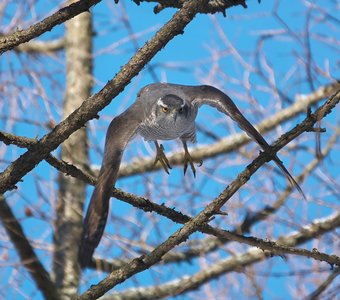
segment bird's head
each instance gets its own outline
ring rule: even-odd
[[[178,119],[186,118],[188,114],[188,106],[185,100],[177,96],[172,94],[168,94],[159,98],[157,102],[156,112],[157,116],[170,121],[170,120],[176,122],[177,118]]]

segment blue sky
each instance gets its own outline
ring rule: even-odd
[[[145,85],[155,80],[148,69],[152,67],[157,80],[185,84],[213,84],[228,92],[249,119],[256,124],[275,112],[278,107],[287,107],[289,103],[276,101],[265,88],[251,90],[251,97],[256,100],[255,108],[249,104],[247,91],[241,83],[245,75],[244,63],[256,66],[257,60],[252,54],[254,47],[259,46],[259,34],[265,30],[282,30],[287,24],[295,35],[283,36],[265,40],[261,52],[269,66],[275,70],[275,83],[289,100],[294,100],[295,93],[309,93],[311,88],[304,80],[303,67],[296,65],[296,56],[305,57],[301,46],[305,41],[302,36],[305,21],[303,1],[295,1],[294,6],[279,4],[278,19],[271,12],[276,2],[268,1],[247,1],[248,9],[237,7],[228,10],[226,19],[220,14],[212,16],[198,15],[186,29],[184,34],[171,41],[111,104],[100,113],[101,119],[90,122],[89,129],[92,143],[100,150],[91,152],[91,164],[100,165],[106,128],[112,117],[121,112],[134,101],[137,91]],[[96,81],[94,93],[115,75],[133,54],[137,45],[125,40],[128,30],[120,23],[119,18],[124,10],[128,16],[134,33],[139,34],[137,42],[140,48],[173,14],[175,9],[167,9],[155,15],[152,11],[154,4],[142,3],[139,7],[131,1],[122,1],[118,9],[112,1],[105,1],[92,9],[96,36],[94,40],[94,74]],[[118,181],[117,186],[139,195],[147,195],[149,185],[168,186],[159,190],[153,191],[151,199],[158,203],[166,202],[168,206],[194,214],[201,210],[208,201],[214,198],[250,161],[233,152],[226,157],[205,161],[194,181],[190,173],[185,179],[188,187],[200,192],[200,198],[177,193],[183,181],[182,167],[175,167],[167,177],[160,173],[138,176]],[[41,187],[43,192],[53,199],[57,196],[54,190],[56,173],[43,161],[31,175],[26,175],[19,191],[8,193],[8,197],[15,210],[17,216],[22,218],[31,239],[46,234],[46,226],[52,231],[53,210],[50,203],[44,203],[37,193],[38,177],[50,179],[48,186]],[[231,206],[240,207],[232,212],[226,224],[232,230],[232,225],[243,218],[247,210],[262,207],[262,199],[250,194],[251,184],[262,183],[268,165],[259,171],[239,194],[233,198]],[[102,251],[107,251],[105,246],[118,230],[113,218],[124,213],[129,214],[126,221],[127,227],[137,230],[144,225],[152,232],[152,223],[138,211],[116,201],[107,228],[108,235],[100,247]],[[239,129],[211,108],[205,108],[200,113],[198,123],[209,128],[221,137]],[[336,57],[336,50],[310,39],[313,58],[321,68],[328,65],[332,78],[340,78]],[[307,204],[297,205],[295,195],[289,203],[301,213],[301,220],[293,220],[298,224],[302,219],[307,223],[315,217],[327,216],[333,208],[313,203]],[[270,278],[263,299],[272,299],[275,292],[280,289],[282,299],[289,299],[289,279]],[[51,101],[52,115],[59,121],[63,90],[54,88],[51,80],[43,79],[47,93],[55,102]],[[138,139],[131,143],[124,156],[125,161],[144,155],[153,156],[153,147]],[[37,121],[45,122],[45,103],[36,94],[36,110],[29,106],[21,108],[21,115]],[[338,24],[330,19],[313,24],[312,35],[339,38],[339,30],[329,31]],[[46,127],[17,123],[12,128],[16,134],[32,137],[41,136],[47,132]],[[304,152],[300,152],[298,158],[292,157],[283,152],[280,156],[287,166],[294,162],[294,173],[298,173],[311,158]],[[25,219],[22,208],[31,203],[42,209],[48,218]],[[21,59],[3,56],[1,79],[5,80],[11,58],[15,69],[21,69]],[[223,34],[241,55],[238,60],[227,52],[214,60],[210,55],[227,49]],[[56,70],[55,80],[63,87],[62,57],[48,64]],[[266,87],[269,74],[265,72],[263,77],[251,72],[249,81],[258,87]],[[266,136],[270,142],[305,116],[300,116],[292,123],[287,123]],[[23,74],[16,82],[23,88],[19,96],[24,99],[26,90],[35,85]],[[56,5],[55,1],[39,1],[37,12],[43,16]],[[275,271],[292,270],[292,265],[286,261],[277,258],[273,263]],[[337,5],[335,1],[314,1],[334,16]],[[138,275],[138,282],[151,284],[156,274],[148,271]],[[4,156],[9,162],[25,151],[11,146]],[[302,186],[311,193],[320,187],[315,178],[311,178]],[[63,26],[58,26],[40,38],[49,39],[62,35]],[[323,123],[330,126],[337,126],[339,118],[338,109]],[[29,296],[34,288],[27,273],[21,279],[25,284],[25,291]],[[333,153],[334,167],[330,167],[330,162],[326,160],[327,170],[335,178],[339,162]],[[279,223],[274,228],[273,236],[295,229]],[[95,282],[104,275],[86,271],[91,280],[82,285],[82,289]],[[316,88],[320,85],[327,83],[329,79],[314,71]],[[155,217],[172,233],[178,226],[159,217]],[[42,60],[32,57],[36,70],[43,68],[48,60]],[[279,176],[274,189],[282,190],[287,182]],[[40,249],[39,254],[44,260],[46,267],[50,269],[50,258],[45,258],[47,251]],[[179,148],[179,144],[168,141],[165,145],[167,152]],[[253,143],[245,149],[255,157],[258,149]],[[313,139],[305,136],[301,138],[302,145],[313,145]],[[219,69],[212,83],[209,75],[215,64]],[[197,265],[184,264],[186,272],[192,272],[198,269]],[[201,144],[212,142],[200,133],[197,142]],[[253,235],[262,236],[264,224],[254,229]],[[324,191],[330,203],[336,203],[336,198]],[[121,285],[118,290],[135,285],[130,281]],[[117,46],[102,55],[102,50],[112,44]],[[289,206],[282,213],[281,218],[290,216]],[[300,71],[302,76],[289,76],[296,68]],[[153,242],[159,238],[154,231],[148,241]],[[10,105],[4,105],[2,114],[9,114]],[[21,299],[22,295],[12,290],[13,299]],[[132,231],[124,232],[121,228],[119,234],[129,237]],[[13,274],[13,269],[9,268],[7,281]],[[8,10],[9,14],[15,10],[15,4]],[[44,241],[51,241],[51,234],[47,235]],[[174,277],[180,272],[173,267]],[[132,225],[132,217],[140,221]],[[28,23],[33,13],[25,18]],[[88,187],[88,198],[93,188]],[[266,197],[274,201],[275,195]],[[39,299],[40,294],[34,294],[34,298]],[[264,183],[271,188],[269,180]],[[0,129],[5,130],[3,121]],[[2,162],[1,169],[7,165]],[[122,253],[120,248],[116,254]],[[238,293],[236,286],[234,293]]]

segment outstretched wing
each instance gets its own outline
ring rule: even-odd
[[[79,263],[82,268],[86,267],[91,261],[95,249],[98,245],[103,234],[107,219],[109,208],[109,202],[112,192],[113,187],[116,182],[122,156],[126,146],[133,136],[142,120],[143,115],[137,102],[123,113],[112,120],[107,131],[104,152],[104,156],[99,174],[83,224],[83,228],[78,257]]]
[[[206,104],[216,108],[221,112],[227,115],[235,121],[242,130],[243,130],[262,147],[263,150],[267,151],[270,147],[266,141],[263,137],[254,127],[243,115],[232,100],[224,93],[218,89],[214,87],[206,85],[200,86],[188,86],[187,88],[184,86],[180,86],[180,88],[187,96],[192,105],[199,106]],[[280,160],[276,154],[273,158],[273,160],[276,164],[282,171],[293,186],[295,186],[304,198],[306,198],[300,186],[299,185]]]

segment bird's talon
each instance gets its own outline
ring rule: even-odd
[[[186,173],[188,164],[187,161],[184,161],[184,176]]]
[[[154,163],[154,165],[156,165],[158,161],[159,161],[166,173],[169,174],[169,169],[173,169],[172,168],[164,152],[164,147],[161,143],[159,146],[157,142],[155,142],[156,148],[156,157]]]
[[[193,174],[194,178],[196,178],[196,171],[194,167],[191,167]]]
[[[185,150],[184,157],[184,162],[183,160],[184,168],[184,174],[185,176],[186,172],[187,169],[189,163],[190,165],[190,167],[193,173],[194,177],[196,177],[196,170],[194,165],[195,161],[194,160],[191,156],[188,150],[187,146],[185,142],[183,142],[184,150]],[[204,163],[202,162],[204,161],[201,160],[197,161],[199,167]]]

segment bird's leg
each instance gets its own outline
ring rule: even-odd
[[[169,174],[169,169],[173,169],[172,168],[164,152],[164,148],[162,144],[159,145],[157,141],[155,141],[156,151],[156,157],[154,163],[155,166],[158,161],[159,161],[167,174]]]
[[[196,170],[194,164],[194,160],[190,154],[188,150],[187,144],[186,141],[182,140],[183,145],[185,153],[184,154],[184,174],[186,174],[187,166],[188,168],[188,163],[189,163],[194,176],[195,178],[196,176]],[[201,166],[203,163],[203,161],[201,160],[199,161],[198,162],[198,166]]]

